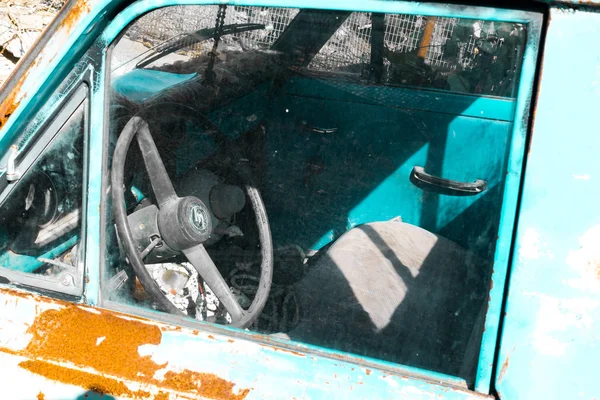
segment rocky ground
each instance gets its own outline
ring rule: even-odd
[[[19,60],[28,50],[46,25],[48,25],[63,4],[65,0],[0,0],[0,85],[8,77],[16,64]]]

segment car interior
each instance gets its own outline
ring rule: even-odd
[[[213,323],[229,325],[278,338],[459,377],[471,384],[474,380],[500,221],[514,118],[516,91],[526,34],[522,24],[424,16],[224,5],[167,7],[150,12],[130,24],[111,47],[105,155],[107,165],[103,209],[105,232],[102,296],[111,301]],[[81,208],[81,188],[68,175],[83,162],[76,144],[52,143],[62,157],[47,156],[38,169],[0,209],[4,249],[0,249],[2,267],[19,264],[28,273],[51,275],[73,264],[80,224],[73,217]],[[50,238],[47,227],[57,224],[62,227]],[[15,256],[28,256],[30,264],[14,261]],[[40,243],[43,229],[49,239]]]

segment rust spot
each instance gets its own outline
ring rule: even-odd
[[[42,51],[37,57],[31,65],[27,69],[19,79],[16,84],[0,106],[0,128],[2,128],[19,105],[24,93],[22,93],[22,88],[31,70],[39,64],[41,66],[43,60],[43,67],[47,67],[54,57],[54,54],[50,54],[46,59]],[[57,29],[54,37],[57,41],[62,40],[61,35],[68,37],[76,24],[92,10],[88,0],[80,0],[75,3]],[[32,47],[39,41],[40,37],[46,34],[47,26],[35,42]]]
[[[371,373],[371,370],[370,369],[366,369],[366,374],[368,377]]]
[[[230,343],[234,343],[234,340],[230,339],[228,339],[229,344]]]
[[[20,363],[19,366],[32,372],[50,379],[78,386],[89,390],[93,390],[99,393],[119,396],[138,397],[148,397],[150,393],[141,391],[137,392],[133,392],[123,383],[113,379],[90,373],[76,370],[37,360],[28,360]]]
[[[17,351],[4,347],[0,347],[0,352],[2,352],[13,355],[19,355],[21,354]]]
[[[77,23],[91,11],[91,7],[88,0],[78,0],[73,6],[63,20],[60,25],[59,29],[64,27],[69,33]]]
[[[209,339],[216,340],[214,336],[209,334],[208,337]]]
[[[262,345],[263,347],[267,347],[277,352],[282,352],[290,354],[301,357],[306,357],[306,355],[292,350],[285,349],[267,345]]]
[[[22,76],[17,83],[13,89],[8,95],[5,99],[0,106],[0,128],[4,125],[9,118],[14,112],[18,106],[20,102],[18,98],[21,88],[26,79],[29,74],[30,70],[27,70]]]
[[[161,331],[169,331],[182,332],[182,327],[180,326],[162,326],[161,329]]]
[[[26,292],[23,291],[6,288],[0,288],[0,293],[3,294],[14,297],[26,299],[35,299],[39,298],[39,296]],[[49,303],[52,301],[48,301]]]
[[[189,392],[195,392],[201,397],[223,400],[242,400],[247,396],[250,390],[246,389],[240,390],[238,395],[233,395],[233,390],[234,384],[218,377],[212,374],[194,372],[187,370],[177,373],[170,371],[165,374],[165,378],[161,384],[175,390]]]
[[[165,366],[154,363],[149,356],[139,356],[138,347],[145,344],[160,345],[161,335],[160,330],[157,326],[134,320],[124,319],[109,313],[96,314],[76,306],[68,306],[63,309],[45,311],[38,316],[32,326],[28,329],[28,333],[32,334],[32,339],[25,350],[29,353],[45,359],[67,361],[74,364],[93,368],[97,371],[133,380],[139,377],[151,378],[158,369]],[[97,338],[106,337],[100,344],[96,346]]]
[[[43,392],[39,392],[37,396],[36,395],[37,399],[38,400],[44,400],[45,398],[44,394]]]
[[[508,355],[502,365],[499,375],[499,379],[497,380],[502,381],[504,377],[504,376],[509,365],[509,357]]]
[[[160,391],[159,393],[154,396],[154,400],[169,400],[169,394],[165,392]]]
[[[590,261],[589,264],[593,271],[596,279],[600,279],[600,260],[592,260],[594,261]]]
[[[237,394],[233,393],[234,384],[215,375],[186,370],[180,372],[168,371],[162,380],[154,378],[156,372],[168,364],[156,364],[149,356],[139,356],[138,347],[146,344],[157,345],[161,342],[162,333],[158,325],[147,322],[141,319],[123,318],[116,313],[68,304],[59,310],[51,309],[40,313],[28,331],[32,338],[27,347],[21,351],[6,350],[6,352],[23,356],[31,359],[18,364],[23,368],[51,379],[116,396],[137,397],[147,397],[151,393],[140,391],[132,392],[122,381],[131,381],[180,392],[193,398],[200,397],[223,400],[231,399],[238,400],[244,399],[251,390],[242,388]],[[57,365],[56,362],[69,362],[74,368]],[[78,368],[93,369],[93,372],[82,371]],[[100,337],[105,338],[98,343]]]

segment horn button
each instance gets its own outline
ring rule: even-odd
[[[204,242],[209,238],[212,232],[212,221],[210,212],[207,206],[199,199],[195,197],[189,196],[174,200],[162,206],[158,214],[158,225],[162,238],[168,246],[177,251],[183,250]]]

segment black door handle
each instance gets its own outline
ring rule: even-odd
[[[416,186],[424,190],[446,195],[459,196],[470,196],[479,194],[483,192],[487,189],[487,182],[484,180],[478,179],[471,183],[450,180],[431,175],[425,172],[424,168],[419,166],[414,166],[410,175],[410,181]]]
[[[300,121],[299,120],[299,124],[302,129],[313,132],[323,134],[332,134],[337,132],[338,128],[337,127],[327,128],[322,127],[318,127],[308,124],[308,122],[304,120]]]

